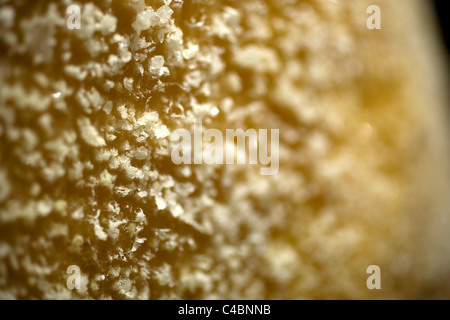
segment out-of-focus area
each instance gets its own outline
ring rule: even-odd
[[[449,24],[448,9],[448,5],[449,5],[448,1],[444,0],[434,0],[435,11],[438,18],[440,28],[440,32],[442,40],[445,45],[448,55],[450,52],[450,37]]]

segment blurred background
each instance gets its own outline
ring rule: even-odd
[[[450,46],[449,21],[448,12],[446,9],[446,4],[448,7],[449,1],[447,0],[434,0],[437,15],[439,18],[440,25],[441,29],[441,34],[443,41],[445,44],[447,49],[447,53],[450,53]]]

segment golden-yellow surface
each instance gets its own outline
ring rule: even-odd
[[[66,28],[68,1],[17,1],[0,3],[0,298],[75,299],[227,299],[424,298],[449,297],[450,256],[448,247],[449,167],[445,82],[446,69],[439,52],[426,1],[380,0],[382,30],[370,30],[366,27],[368,0],[182,1],[106,0],[81,3],[81,29]],[[174,165],[170,157],[169,133],[178,128],[192,128],[194,121],[202,121],[204,128],[280,129],[279,174],[261,177],[257,165]],[[382,290],[368,290],[366,267],[380,265]],[[82,273],[81,288],[72,290],[66,286],[69,265],[78,265]]]

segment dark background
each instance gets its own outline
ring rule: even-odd
[[[436,10],[435,10],[438,17],[438,21],[440,22],[441,30],[441,34],[442,40],[445,44],[447,49],[447,52],[450,53],[450,40],[449,27],[450,13],[445,8],[445,4],[447,4],[447,7],[450,6],[450,1],[448,0],[436,0],[432,1],[434,2]]]

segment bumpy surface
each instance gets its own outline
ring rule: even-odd
[[[285,0],[255,1],[159,1],[127,0],[81,1],[81,30],[66,28],[68,1],[26,1],[0,2],[0,298],[176,299],[181,298],[420,298],[445,297],[450,263],[445,232],[449,205],[443,196],[448,188],[448,159],[441,106],[439,64],[426,14],[425,1],[377,0],[382,10],[382,30],[368,30],[366,25],[368,1]],[[280,129],[280,171],[275,176],[261,176],[257,165],[173,165],[170,156],[169,133],[178,128],[190,128],[199,119],[205,128]],[[366,289],[366,267],[375,264],[382,269],[382,291]],[[78,265],[82,272],[81,290],[71,290],[66,287],[68,265]]]

